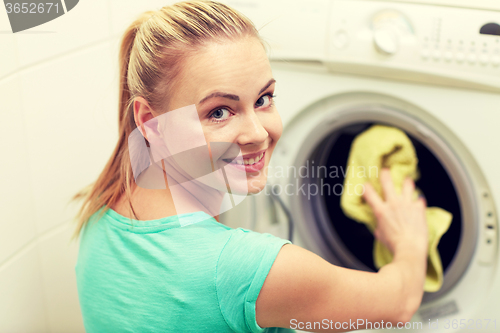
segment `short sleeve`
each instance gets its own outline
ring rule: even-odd
[[[255,307],[258,296],[266,278],[282,246],[292,243],[288,240],[279,238],[267,233],[263,234],[245,229],[239,228],[234,230],[221,252],[217,265],[216,280],[217,295],[221,312],[229,327],[236,332],[265,332],[263,328],[259,327],[256,321]]]

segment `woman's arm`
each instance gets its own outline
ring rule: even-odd
[[[315,322],[322,324],[311,332],[346,331],[364,328],[367,322],[384,324],[391,321],[394,328],[400,322],[408,322],[419,307],[422,298],[427,262],[427,227],[425,217],[425,203],[422,198],[413,202],[412,195],[415,185],[410,179],[405,182],[402,195],[396,195],[388,170],[382,170],[381,179],[386,201],[382,200],[370,185],[366,186],[365,198],[372,208],[377,217],[378,223],[375,234],[394,254],[394,260],[380,269],[378,273],[370,273],[334,266],[312,252],[294,245],[286,245],[282,247],[265,281],[256,303],[257,324],[262,327],[296,327],[300,323]],[[349,327],[345,327],[339,330],[335,329],[335,322],[350,323]]]

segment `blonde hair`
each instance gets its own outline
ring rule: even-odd
[[[119,138],[113,153],[96,181],[77,193],[71,200],[83,199],[83,203],[75,218],[77,226],[71,240],[76,239],[92,215],[104,206],[99,218],[114,204],[118,201],[121,195],[125,194],[128,201],[131,214],[137,219],[130,200],[134,182],[127,143],[130,133],[136,128],[133,109],[133,99],[141,95],[154,110],[166,110],[165,96],[167,96],[173,79],[179,74],[183,57],[189,52],[196,52],[206,43],[250,37],[256,37],[266,47],[252,22],[242,14],[223,4],[212,1],[185,1],[164,7],[157,11],[148,11],[141,14],[126,30],[122,38],[119,56]]]

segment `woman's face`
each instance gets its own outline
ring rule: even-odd
[[[241,151],[240,156],[224,168],[230,179],[231,172],[241,175],[246,173],[246,184],[233,185],[233,192],[257,193],[265,187],[267,176],[267,167],[276,144],[282,133],[282,122],[273,101],[275,85],[269,61],[262,45],[256,38],[239,39],[241,40],[209,44],[194,54],[184,59],[181,71],[176,79],[168,100],[169,111],[195,104],[206,142],[221,142],[236,145]],[[212,153],[213,159],[219,159],[218,164],[228,155],[215,157]],[[242,189],[242,185],[249,188]]]

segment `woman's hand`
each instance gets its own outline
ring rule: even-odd
[[[367,184],[365,197],[373,209],[378,220],[376,236],[394,252],[394,258],[392,262],[382,267],[377,273],[360,271],[334,266],[310,251],[291,244],[283,245],[262,287],[256,303],[256,319],[259,327],[285,327],[302,329],[299,323],[322,323],[320,327],[313,326],[312,332],[342,332],[368,328],[367,323],[391,323],[393,327],[404,327],[404,323],[410,320],[419,307],[422,299],[426,273],[427,253],[427,229],[425,213],[425,201],[421,198],[416,201],[411,200],[415,184],[410,180],[406,180],[401,196],[396,193],[388,170],[382,170],[381,177],[385,200],[382,200],[371,186]]]
[[[364,198],[372,209],[377,219],[377,227],[374,233],[377,239],[389,248],[394,255],[399,251],[407,248],[413,251],[417,251],[427,256],[428,240],[428,234],[425,211],[426,205],[425,199],[421,197],[415,201],[412,197],[415,187],[414,181],[408,178],[404,181],[401,196],[396,193],[391,177],[389,169],[385,168],[381,170],[380,178],[385,200],[384,202],[369,183],[365,184],[365,189]]]

